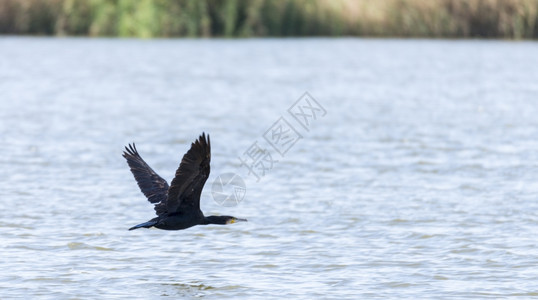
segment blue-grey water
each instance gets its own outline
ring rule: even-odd
[[[346,298],[493,298],[538,296],[538,42],[479,41],[331,39],[177,40],[65,39],[1,37],[0,43],[0,298],[98,299],[107,298],[170,298],[249,299],[289,297],[293,299]],[[249,219],[247,223],[201,226],[182,231],[126,230],[153,217],[153,208],[141,194],[121,154],[124,146],[134,141],[143,158],[162,176],[170,181],[181,158],[193,140],[204,131],[212,136],[212,172],[202,195],[201,208],[207,214],[226,214]],[[218,175],[228,172],[236,173],[246,180],[246,197],[236,206],[221,206],[212,199],[211,186]],[[282,156],[271,147],[264,136],[281,117],[302,136]],[[258,181],[240,161],[254,144],[265,149],[275,161]],[[323,107],[304,129],[287,110],[307,91]]]

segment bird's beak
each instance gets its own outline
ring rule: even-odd
[[[226,223],[227,224],[233,224],[237,222],[244,222],[248,221],[246,219],[234,218],[233,219],[229,219]]]

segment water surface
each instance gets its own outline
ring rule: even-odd
[[[0,38],[0,297],[59,298],[157,298],[161,297],[229,299],[248,298],[413,298],[538,296],[538,76],[538,44],[531,42],[328,39],[206,40],[139,40],[17,38]],[[135,141],[142,156],[160,174],[170,181],[183,153],[202,130],[212,135],[212,172],[201,199],[205,214],[227,214],[247,218],[250,222],[223,226],[201,226],[177,232],[126,229],[153,217],[153,210],[137,187],[121,154],[125,144]],[[259,180],[251,177],[237,159],[255,142],[264,143],[264,134],[282,115],[304,136]],[[236,207],[221,207],[211,199],[211,182],[225,171],[241,174],[247,182],[247,197]],[[307,90],[328,112],[303,130],[286,111]]]

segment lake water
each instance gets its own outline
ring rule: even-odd
[[[294,299],[339,298],[489,298],[538,295],[538,42],[344,39],[187,40],[60,39],[3,37],[0,44],[0,298],[157,298],[169,296],[175,298],[246,299],[290,297]],[[197,226],[184,231],[126,230],[153,217],[153,210],[137,186],[121,154],[124,146],[134,141],[143,158],[162,176],[170,181],[181,158],[193,140],[204,131],[212,136],[212,172],[202,195],[201,208],[207,214],[226,214],[249,219],[245,224]],[[215,178],[227,172],[239,174],[246,182],[246,197],[236,206],[221,206],[213,200],[211,189]],[[254,145],[267,150],[273,160],[259,181],[239,162]],[[304,127],[287,111],[306,92],[317,101],[317,115]],[[271,146],[269,137],[274,124],[289,124],[292,136],[282,156]]]

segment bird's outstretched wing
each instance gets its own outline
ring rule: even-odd
[[[122,156],[126,159],[131,171],[135,178],[142,193],[147,197],[149,202],[154,203],[166,203],[169,186],[165,179],[161,177],[143,160],[137,151],[134,142],[133,145],[129,144],[129,147],[125,147],[125,150]]]
[[[175,178],[171,181],[171,186],[168,192],[168,196],[166,204],[166,211],[170,213],[193,209],[199,209],[199,204],[201,192],[210,172],[211,149],[209,135],[206,137],[204,132],[195,142],[191,144],[191,147],[184,156],[175,174]],[[157,213],[164,208],[162,203],[155,207]]]

